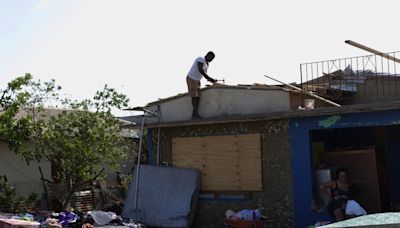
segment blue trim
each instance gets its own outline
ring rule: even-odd
[[[312,200],[312,166],[311,161],[310,134],[310,130],[341,128],[364,127],[381,126],[400,125],[400,110],[389,110],[391,111],[371,112],[345,114],[341,115],[341,114],[326,116],[310,117],[289,119],[289,131],[291,139],[293,182],[294,199],[295,221],[296,227],[302,228],[313,224],[319,220],[326,220],[330,218],[325,214],[319,214],[311,211],[310,208]]]
[[[148,159],[147,164],[151,165],[152,164],[154,163],[153,158],[153,138],[152,140],[153,133],[153,129],[150,129],[150,127],[147,131],[147,139],[148,155]]]

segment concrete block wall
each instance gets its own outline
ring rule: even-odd
[[[288,128],[288,120],[271,120],[269,121],[264,121],[237,123],[233,123],[206,125],[163,128],[161,131],[161,161],[165,161],[172,165],[172,149],[171,140],[175,137],[183,137],[204,136],[260,133],[262,137],[262,158],[263,192],[253,192],[248,200],[200,200],[197,209],[194,223],[194,227],[224,227],[224,214],[227,209],[237,210],[261,207],[265,209],[263,213],[270,218],[267,227],[294,227],[294,217],[292,183],[291,154],[290,142]],[[156,138],[152,141],[156,142]]]

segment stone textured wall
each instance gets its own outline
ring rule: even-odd
[[[262,137],[262,152],[263,192],[253,192],[248,200],[227,201],[217,200],[200,200],[196,212],[194,227],[224,227],[224,214],[227,209],[237,210],[251,208],[264,207],[263,214],[270,218],[267,227],[294,227],[294,219],[291,162],[291,155],[288,126],[288,120],[272,120],[266,121],[239,123],[232,123],[179,127],[163,128],[161,132],[161,161],[165,161],[173,166],[171,155],[172,149],[171,140],[175,137],[183,137],[206,136],[243,134],[254,133],[260,133]]]

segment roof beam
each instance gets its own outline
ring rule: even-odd
[[[383,57],[398,63],[400,63],[400,59],[394,57],[387,54],[374,49],[370,48],[366,46],[350,40],[346,40],[345,43],[353,46],[366,51]]]

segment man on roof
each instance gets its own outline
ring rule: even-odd
[[[193,108],[192,117],[194,119],[199,119],[201,118],[198,113],[198,109],[200,101],[200,81],[203,77],[204,76],[209,82],[214,83],[217,81],[209,76],[207,73],[207,70],[209,66],[209,63],[215,58],[215,54],[211,51],[207,53],[205,57],[198,57],[194,62],[187,76],[186,80],[188,88],[189,94],[192,98],[192,104]]]

